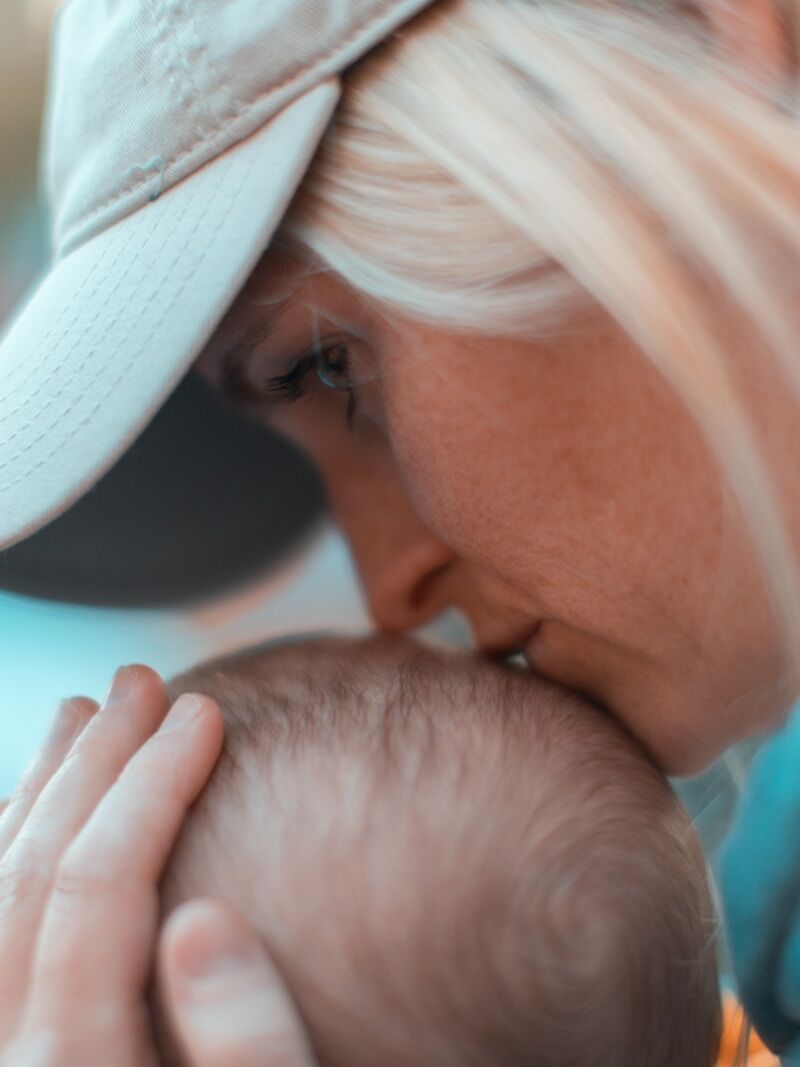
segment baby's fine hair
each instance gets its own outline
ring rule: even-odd
[[[202,667],[172,682],[173,693],[199,689],[215,698],[223,709],[227,731],[222,759],[187,823],[162,886],[164,911],[198,893],[228,899],[259,927],[306,1021],[320,1067],[593,1067],[707,1067],[714,1062],[721,1032],[713,917],[702,856],[688,819],[664,779],[629,736],[597,708],[520,670],[383,636],[362,641],[321,637],[249,652]]]

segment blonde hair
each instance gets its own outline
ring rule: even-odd
[[[763,563],[786,636],[787,662],[800,672],[800,574],[785,517],[737,384],[736,345],[765,354],[800,394],[800,293],[800,151],[797,80],[776,87],[738,66],[718,47],[697,4],[685,0],[439,0],[346,72],[338,111],[276,238],[299,241],[358,290],[420,321],[489,334],[531,338],[551,335],[592,307],[602,306],[681,395],[706,435],[746,519]],[[800,42],[800,0],[785,0],[785,27],[796,51]]]

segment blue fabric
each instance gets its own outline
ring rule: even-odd
[[[719,874],[727,936],[739,994],[758,1033],[773,1050],[782,1054],[783,1067],[800,1067],[800,703],[794,709],[784,728],[767,742],[753,760],[748,781],[720,858]]]

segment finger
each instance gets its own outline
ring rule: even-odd
[[[222,742],[222,717],[214,700],[186,694],[177,701],[159,731],[135,754],[64,856],[53,887],[38,946],[29,1020],[35,1031],[42,1027],[59,1032],[80,1017],[94,1049],[113,1050],[113,1041],[126,1044],[134,1038],[124,1030],[142,1020],[131,1018],[130,1006],[140,995],[149,974],[158,918],[158,881],[188,809],[201,791],[220,753]],[[93,1052],[93,1061],[112,1062]]]
[[[54,716],[41,747],[25,770],[18,786],[11,798],[0,805],[0,857],[2,857],[22,826],[35,802],[52,776],[61,764],[75,741],[99,706],[96,702],[84,697],[75,697],[61,703]]]
[[[168,1015],[190,1067],[313,1067],[314,1059],[300,1017],[279,974],[254,931],[237,914],[218,901],[195,900],[177,909],[166,922],[159,949],[159,973]]]
[[[102,709],[93,716],[36,800],[25,821],[0,862],[0,996],[0,1017],[10,1018],[25,985],[44,910],[61,857],[131,757],[162,720],[168,706],[165,684],[153,671],[139,666],[120,670]]]

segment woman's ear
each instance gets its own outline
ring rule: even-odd
[[[792,16],[796,14],[788,0],[698,0],[711,28],[726,52],[736,57],[747,70],[766,79],[768,83],[781,81],[792,69],[795,63],[794,46],[794,29]]]

